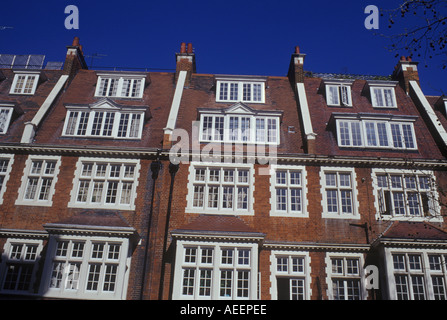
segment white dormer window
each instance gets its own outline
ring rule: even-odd
[[[417,119],[413,117],[405,116],[396,116],[372,114],[333,114],[336,121],[338,144],[341,147],[352,147],[398,149],[417,150],[417,145],[413,122]]]
[[[368,82],[370,88],[371,102],[373,107],[380,108],[397,108],[397,103],[395,93],[395,88],[396,82],[386,82],[382,81],[378,82],[374,82],[370,81],[372,82]]]
[[[67,106],[67,115],[65,121],[63,132],[63,136],[94,137],[99,137],[121,139],[141,139],[143,124],[146,117],[147,107],[141,106],[123,106],[113,103],[108,100],[102,100],[95,104],[88,106]]]
[[[142,98],[145,81],[145,77],[142,75],[128,75],[106,74],[100,74],[98,77],[97,87],[96,89],[95,96],[100,97],[108,97],[131,98]]]
[[[282,112],[278,111],[262,111],[253,109],[241,103],[238,103],[226,109],[204,109],[200,110],[200,141],[205,142],[249,143],[266,144],[279,144],[279,135],[280,119]]]
[[[30,73],[29,71],[25,72],[20,72],[16,71],[15,74],[13,82],[11,87],[10,94],[12,94],[33,95],[35,92],[38,83],[39,77],[39,73]]]
[[[352,81],[344,81],[340,82],[334,81],[325,81],[325,86],[327,105],[330,106],[352,106],[351,89]]]
[[[244,79],[230,79],[225,78],[217,80],[216,101],[219,102],[236,102],[238,101],[254,103],[264,103],[265,99],[265,84],[263,79],[251,78]]]
[[[13,111],[13,107],[8,107],[0,105],[0,134],[4,134],[7,132],[11,119],[11,118]]]

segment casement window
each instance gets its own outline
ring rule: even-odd
[[[177,246],[176,261],[177,260],[174,281],[174,289],[173,299],[197,300],[201,299],[224,300],[239,300],[256,299],[257,295],[257,253],[256,246],[252,244],[237,244],[193,242],[179,241]]]
[[[16,204],[21,205],[52,206],[52,198],[54,194],[61,161],[61,156],[29,156],[26,162],[26,164],[22,178],[22,183],[19,192],[19,197],[16,201]]]
[[[139,160],[116,160],[110,161],[106,159],[101,160],[97,159],[81,158],[78,162],[69,207],[94,208],[113,208],[125,210],[134,210],[135,206],[134,202],[136,197],[136,188],[138,183],[139,169]]]
[[[402,170],[379,170],[373,170],[373,179],[376,195],[376,202],[378,210],[377,217],[388,219],[415,219],[413,218],[428,219],[434,218],[440,219],[439,215],[438,196],[435,185],[435,179],[432,172],[417,172]]]
[[[12,84],[10,91],[10,94],[33,95],[35,92],[39,79],[39,73],[28,73],[16,72]]]
[[[41,252],[43,247],[41,240],[30,240],[8,239],[4,248],[4,253],[2,257],[1,270],[1,292],[6,293],[31,293],[33,292],[36,273]]]
[[[341,218],[358,219],[359,215],[357,211],[358,204],[357,203],[357,193],[356,188],[355,173],[354,169],[323,167],[320,172],[323,200],[323,217],[328,218]]]
[[[306,172],[304,167],[296,166],[273,166],[272,164],[271,169],[270,182],[271,186],[270,190],[271,194],[271,208],[270,215],[275,216],[286,216],[307,217],[308,215],[306,209]]]
[[[310,258],[308,252],[289,252],[276,250],[272,252],[271,259],[271,282],[273,290],[271,290],[272,295],[272,299],[283,300],[309,300],[311,295]]]
[[[388,81],[368,81],[369,90],[371,99],[372,106],[375,108],[397,108],[397,102],[395,92],[395,88],[398,82]]]
[[[7,131],[8,130],[11,119],[13,112],[13,107],[4,107],[0,105],[0,134],[5,134]]]
[[[254,179],[253,174],[253,169],[251,165],[230,166],[232,165],[219,166],[215,164],[211,165],[195,163],[190,165],[188,204],[188,208],[189,212],[244,214],[252,214],[253,192]]]
[[[264,103],[265,99],[265,85],[263,81],[253,82],[254,81],[233,80],[229,81],[217,80],[216,101],[219,102],[239,102],[237,101],[252,103]]]
[[[99,110],[68,110],[64,126],[63,133],[64,136],[95,137],[121,139],[140,139],[142,131],[144,118],[144,111],[140,110],[136,111],[126,110],[117,111],[113,110],[109,111]]]
[[[239,143],[272,144],[280,144],[280,123],[281,111],[262,111],[253,109],[241,103],[238,103],[226,109],[205,109],[199,110],[200,116],[200,129],[199,138],[201,142],[216,142]]]
[[[129,98],[142,98],[145,82],[145,77],[141,76],[137,76],[125,75],[122,76],[118,75],[114,75],[102,74],[98,76],[97,88],[96,89],[95,96],[100,97],[106,97]]]
[[[128,239],[124,239],[119,237],[110,237],[52,236],[50,239],[45,267],[45,272],[41,288],[44,296],[63,298],[96,299],[125,299],[123,292],[125,289],[127,280],[125,276],[127,265],[126,261],[128,248]]]
[[[6,184],[9,179],[13,161],[14,161],[14,155],[10,154],[0,154],[0,204],[4,203],[3,202],[3,196],[6,190]]]
[[[328,298],[331,300],[365,300],[367,295],[364,284],[363,261],[362,255],[358,254],[329,254],[326,256],[328,293]]]
[[[378,116],[374,118],[370,115],[359,115],[355,116],[349,115],[335,115],[336,122],[338,146],[343,147],[396,149],[417,150],[417,142],[413,124],[414,118],[406,117],[400,117],[395,120],[384,120],[389,116]]]
[[[391,290],[391,299],[396,300],[447,300],[447,271],[446,273],[447,252],[443,252],[432,250],[426,250],[422,251],[412,250],[407,252],[393,251],[386,257],[389,261],[387,265],[391,275],[389,279]]]
[[[350,85],[338,84],[327,84],[326,87],[326,93],[327,105],[330,106],[352,106],[351,92],[351,88]]]

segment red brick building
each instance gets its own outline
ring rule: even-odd
[[[86,299],[197,299],[304,299],[447,299],[447,235],[445,226],[447,121],[445,97],[426,97],[420,88],[416,62],[401,57],[390,77],[314,74],[304,70],[304,56],[297,47],[291,58],[287,76],[255,76],[200,74],[196,69],[196,57],[191,44],[181,44],[174,73],[88,70],[77,37],[68,49],[64,67],[59,70],[8,67],[0,70],[1,155],[0,226],[2,257],[0,268],[0,295],[16,297]]]

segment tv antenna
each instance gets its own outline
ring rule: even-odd
[[[89,67],[90,69],[93,65],[93,60],[96,59],[102,59],[100,58],[105,57],[108,55],[97,53],[93,53],[90,55],[86,55],[85,58],[91,58],[91,62]]]

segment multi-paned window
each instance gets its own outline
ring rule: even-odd
[[[72,207],[93,207],[97,208],[110,207],[130,210],[134,210],[134,201],[136,197],[136,189],[139,172],[139,162],[130,160],[122,161],[113,161],[81,158],[78,163],[74,181],[71,200],[69,204]]]
[[[255,81],[237,81],[239,80],[224,81],[218,80],[217,83],[216,97],[216,101],[221,102],[237,102],[239,101],[253,103],[264,103],[265,97],[265,85],[263,81],[253,82]]]
[[[4,248],[4,253],[1,266],[2,273],[1,282],[1,291],[5,292],[26,293],[31,292],[33,288],[35,277],[42,248],[42,241],[38,240],[28,240],[8,239]]]
[[[342,147],[380,148],[393,149],[402,149],[417,150],[417,144],[413,123],[414,119],[410,118],[405,119],[402,117],[398,120],[387,120],[376,118],[375,119],[371,116],[365,117],[356,116],[351,118],[345,117],[338,115],[336,121],[338,145]]]
[[[140,139],[143,126],[144,112],[140,111],[136,112],[98,111],[88,110],[84,111],[80,110],[67,111],[67,115],[63,132],[65,136],[105,137],[125,139]]]
[[[127,251],[128,241],[120,238],[101,238],[73,237],[66,236],[60,237],[52,238],[48,254],[49,260],[46,266],[46,277],[42,289],[48,296],[88,298],[101,299],[123,299],[122,295],[124,276],[126,265]]]
[[[363,283],[364,279],[362,257],[363,256],[355,254],[345,255],[331,255],[326,256],[327,272],[328,294],[329,300],[362,300],[366,299],[366,290]]]
[[[38,83],[39,78],[39,74],[37,73],[16,73],[11,87],[10,94],[17,94],[30,95],[34,94],[35,91]]]
[[[271,111],[261,111],[250,108],[242,104],[236,104],[227,109],[209,109],[200,111],[200,129],[199,138],[201,142],[217,142],[240,143],[271,144],[279,144],[280,140],[279,138],[280,120],[281,112]]]
[[[384,108],[397,108],[397,104],[395,94],[394,87],[371,87],[371,95],[372,103],[373,107]]]
[[[378,215],[382,218],[422,218],[426,217],[431,218],[438,216],[438,197],[435,186],[434,177],[432,172],[417,172],[402,170],[383,170],[375,169],[373,172],[373,181],[376,192],[376,200],[378,211]]]
[[[323,202],[323,217],[332,218],[359,218],[357,211],[356,189],[355,172],[353,169],[336,168],[322,167],[320,174],[322,186]]]
[[[325,87],[326,87],[326,101],[328,106],[352,106],[351,91],[351,86],[346,84],[327,83]]]
[[[391,282],[395,282],[391,286],[392,299],[403,300],[447,300],[447,288],[446,283],[447,277],[446,266],[447,252],[424,251],[398,252],[390,252],[391,260],[388,266],[392,273]]]
[[[4,107],[0,105],[0,134],[5,134],[7,131],[8,130],[11,119],[13,112],[13,108],[11,107]]]
[[[308,253],[300,252],[289,252],[273,251],[271,258],[271,275],[273,291],[272,292],[272,298],[280,300],[309,300],[311,295],[310,288],[310,260]]]
[[[257,296],[256,292],[257,282],[257,254],[253,245],[249,244],[235,246],[234,243],[230,244],[220,243],[188,243],[180,240],[177,249],[177,261],[175,275],[175,288],[174,299],[255,299]]]
[[[191,164],[190,169],[188,208],[190,212],[225,213],[249,214],[252,210],[253,175],[251,166],[244,165],[235,167],[233,166],[225,166],[198,164]]]
[[[119,75],[112,75],[102,74],[98,76],[98,81],[95,96],[100,97],[108,97],[131,98],[141,98],[143,94],[145,80],[145,76]]]
[[[271,166],[272,169],[270,178],[271,188],[271,205],[272,205],[270,214],[273,216],[295,216],[304,217],[308,216],[306,209],[306,185],[305,180],[306,176],[306,172],[303,167],[279,166]]]
[[[6,190],[6,184],[9,179],[13,161],[14,159],[14,155],[6,154],[0,154],[0,204],[3,203],[3,196]]]
[[[29,156],[24,170],[24,174],[22,177],[22,184],[19,193],[19,197],[16,202],[16,204],[27,205],[33,205],[52,206],[52,198],[54,193],[61,160],[59,156]]]

